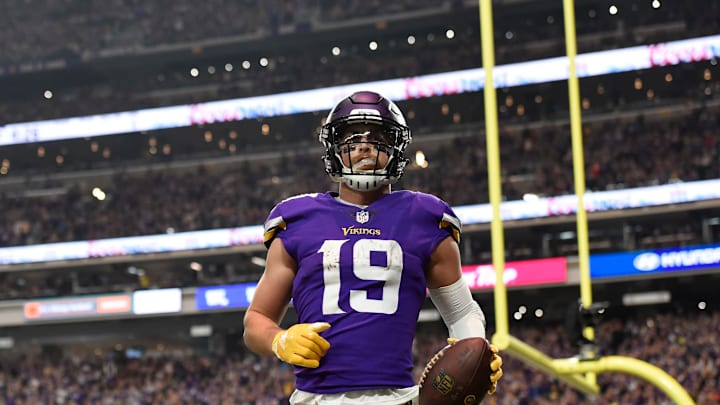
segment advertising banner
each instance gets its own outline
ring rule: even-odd
[[[563,283],[567,281],[567,260],[563,257],[518,261],[509,261],[505,263],[505,270],[503,274],[504,283],[508,287],[526,286],[546,284]],[[464,265],[462,268],[463,276],[471,289],[489,289],[494,287],[496,279],[494,268],[492,264],[483,264],[479,265]]]
[[[45,299],[29,301],[24,304],[23,312],[25,321],[34,321],[95,317],[117,314],[128,314],[132,312],[132,304],[130,294],[110,294],[108,295],[73,297],[52,299]]]
[[[244,283],[239,284],[205,287],[201,287],[197,288],[195,296],[196,306],[197,310],[210,310],[232,308],[238,308],[243,309],[248,307],[252,299],[257,283]]]
[[[636,276],[668,272],[689,271],[720,267],[720,244],[663,249],[622,253],[598,254],[590,256],[590,273],[592,278],[618,277],[625,276]]]

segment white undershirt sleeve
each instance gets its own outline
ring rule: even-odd
[[[481,337],[485,338],[485,331],[486,323],[484,314],[479,305],[473,298],[465,280],[461,277],[458,281],[450,285],[434,289],[429,289],[429,295],[431,299],[441,316],[448,329],[449,337],[461,339],[471,337]]]

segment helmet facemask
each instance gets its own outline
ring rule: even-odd
[[[340,143],[334,146],[335,157],[341,164],[342,181],[351,188],[360,191],[367,191],[374,190],[390,183],[388,169],[392,164],[397,154],[390,140],[391,134],[386,134],[382,126],[376,128],[362,128],[368,130],[361,130],[350,132],[340,130]],[[355,154],[355,161],[351,160]]]
[[[395,104],[376,93],[368,92],[358,92],[343,100],[330,112],[327,122],[320,130],[319,139],[325,150],[323,158],[326,171],[334,181],[344,183],[350,188],[360,191],[371,191],[396,182],[400,179],[409,160],[404,157],[404,153],[411,140],[411,134],[405,123],[404,118]],[[365,157],[360,161],[350,162],[350,153],[354,151],[359,152],[356,148],[365,148]],[[380,167],[383,155],[387,155],[387,163]]]

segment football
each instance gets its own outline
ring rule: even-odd
[[[455,344],[446,346],[437,353],[427,364],[419,382],[420,389],[419,400],[419,405],[471,405],[478,404],[483,400],[492,384],[490,380],[491,369],[490,364],[493,358],[493,354],[486,339],[477,337],[459,340]]]

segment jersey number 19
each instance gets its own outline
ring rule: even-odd
[[[393,240],[369,239],[358,239],[353,246],[352,271],[358,279],[374,281],[383,281],[382,298],[378,299],[369,298],[367,290],[351,289],[349,299],[349,307],[358,312],[390,314],[394,313],[398,307],[400,282],[403,269],[403,260],[402,249],[399,243]],[[340,256],[341,246],[350,240],[326,240],[317,252],[323,254],[323,278],[324,282],[323,305],[323,314],[327,315],[345,313],[340,307],[340,288],[341,284],[340,263]],[[371,265],[371,252],[377,252],[386,254],[386,266]]]

